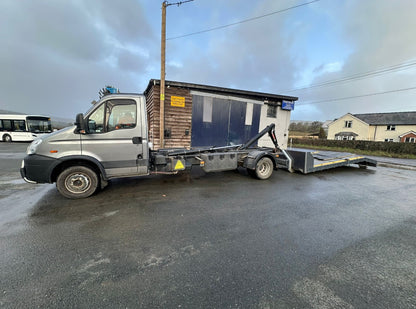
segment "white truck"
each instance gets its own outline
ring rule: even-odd
[[[57,189],[63,196],[73,199],[90,197],[99,188],[104,188],[110,178],[141,176],[152,174],[174,174],[198,164],[206,172],[233,170],[239,167],[246,168],[249,174],[259,179],[268,179],[277,168],[284,168],[292,172],[296,170],[304,173],[308,173],[339,166],[354,164],[376,166],[376,161],[363,157],[344,153],[342,158],[335,156],[319,158],[316,153],[280,149],[278,145],[273,124],[267,127],[244,144],[218,147],[203,147],[187,149],[163,149],[153,150],[148,140],[146,103],[144,95],[126,94],[114,94],[105,96],[86,113],[77,115],[75,125],[47,135],[33,141],[27,150],[27,155],[22,162],[20,173],[27,182],[36,183],[56,183]],[[259,138],[266,134],[269,135],[275,147],[267,148],[254,146]]]

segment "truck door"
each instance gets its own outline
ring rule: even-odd
[[[104,167],[108,177],[117,177],[133,175],[143,175],[148,173],[148,166],[147,155],[144,155],[143,138],[143,118],[141,114],[143,102],[130,99],[110,99],[97,106],[97,108],[87,115],[88,131],[86,135],[82,135],[82,155],[91,156],[100,161]]]

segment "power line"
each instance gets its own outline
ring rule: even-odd
[[[301,106],[314,104],[318,104],[322,103],[339,101],[351,99],[366,97],[380,95],[392,93],[408,91],[416,89],[416,87],[408,87],[410,88],[405,88],[392,90],[388,91],[373,93],[361,95],[345,97],[341,98],[330,99],[320,100],[304,103],[297,104],[297,106]]]
[[[288,11],[289,10],[297,8],[311,4],[319,1],[321,0],[314,0],[312,1],[311,1],[294,6],[284,9],[276,11],[270,13],[255,17],[243,20],[229,24],[212,28],[195,32],[169,38],[166,39],[168,40],[172,40],[186,37],[190,36],[204,33],[229,27],[248,22],[252,21],[266,17],[276,14]]]
[[[331,85],[344,82],[358,80],[374,76],[378,76],[383,74],[405,70],[410,68],[416,65],[416,62],[409,63],[403,63],[384,68],[379,69],[355,74],[338,79],[333,80],[329,80],[324,82],[313,84],[309,86],[306,86],[293,89],[284,91],[280,91],[283,93],[287,93],[301,90],[305,90],[320,87]]]

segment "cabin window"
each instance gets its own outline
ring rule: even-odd
[[[88,132],[91,133],[100,133],[104,132],[104,118],[105,104],[103,104],[99,107],[89,116],[88,121]]]
[[[267,108],[267,117],[272,118],[276,118],[277,116],[277,105],[271,105],[269,104]]]
[[[347,128],[351,128],[352,126],[352,120],[346,120],[345,123],[345,127]]]
[[[107,102],[107,112],[106,112],[108,116],[107,131],[110,131],[122,129],[128,129],[136,127],[136,105],[134,101],[130,100],[115,100]]]

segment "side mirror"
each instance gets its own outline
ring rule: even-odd
[[[75,124],[77,128],[77,133],[84,134],[86,134],[86,128],[84,118],[82,113],[80,113],[76,115],[76,119]]]

